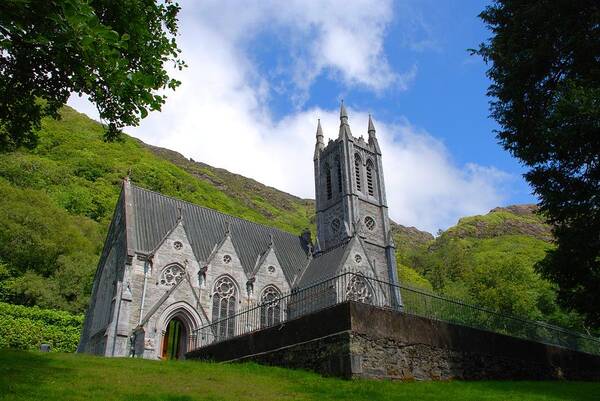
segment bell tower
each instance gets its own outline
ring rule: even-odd
[[[392,283],[397,283],[395,255],[395,246],[391,235],[381,157],[381,152],[376,135],[376,131],[370,115],[367,128],[368,140],[361,136],[356,138],[352,135],[345,106],[343,101],[340,108],[340,124],[338,138],[325,144],[322,127],[319,120],[317,127],[314,161],[317,232],[317,252],[323,252],[342,244],[355,235],[359,235],[370,254],[369,257],[374,265],[379,278]]]

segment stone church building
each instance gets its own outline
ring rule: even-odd
[[[97,270],[78,351],[108,356],[135,356],[154,359],[182,357],[190,348],[198,328],[261,304],[260,324],[271,325],[290,318],[288,310],[273,307],[269,302],[282,295],[349,271],[391,283],[397,283],[395,249],[390,230],[380,149],[372,119],[368,121],[368,140],[352,136],[345,107],[341,104],[339,138],[325,143],[320,121],[317,128],[314,161],[317,237],[313,243],[309,231],[295,235],[180,200],[136,186],[125,178]],[[368,301],[374,297],[381,297],[379,302],[398,309],[401,305],[400,294],[389,287],[375,288],[364,280],[355,281],[336,296]],[[233,333],[232,327],[220,327],[227,334]]]

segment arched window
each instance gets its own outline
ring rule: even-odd
[[[370,196],[374,196],[374,192],[373,171],[374,168],[371,160],[368,160],[367,163],[366,167],[366,171],[367,183],[368,193]]]
[[[327,197],[328,200],[332,198],[332,187],[331,176],[331,172],[329,164],[325,164],[326,185]]]
[[[235,314],[237,294],[237,289],[232,279],[226,276],[222,276],[216,281],[213,289],[212,300],[212,321],[215,326],[215,337],[220,340],[234,336],[235,330],[235,320],[233,317]]]
[[[353,301],[365,303],[372,304],[374,299],[373,292],[370,285],[364,277],[360,275],[352,275],[346,287],[346,298]]]
[[[341,195],[342,191],[342,179],[341,164],[339,158],[336,158],[336,163],[338,191]]]
[[[274,286],[267,286],[264,290],[261,296],[261,327],[269,327],[278,324],[281,320],[281,292]]]
[[[362,192],[361,177],[361,162],[360,155],[356,154],[354,159],[355,169],[355,175],[356,187],[359,192]]]

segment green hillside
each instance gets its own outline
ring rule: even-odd
[[[510,400],[533,401],[595,401],[600,390],[600,383],[559,381],[549,382],[506,381],[440,382],[402,382],[357,380],[349,381],[322,377],[316,374],[295,370],[262,366],[247,363],[221,364],[192,361],[153,361],[134,358],[102,358],[76,354],[21,352],[0,350],[0,400],[80,400],[85,401],[104,400],[171,400],[175,401],[210,400],[216,401],[269,400],[388,400],[501,401]]]
[[[466,217],[459,220],[458,224],[441,233],[437,238],[424,239],[409,248],[399,249],[398,262],[400,266],[410,266],[407,271],[421,281],[421,286],[431,288],[438,292],[481,306],[535,320],[540,320],[585,331],[580,318],[577,314],[561,309],[556,302],[556,287],[535,272],[535,264],[543,258],[547,250],[552,248],[551,229],[537,213],[535,205],[518,205],[494,209],[485,215]]]

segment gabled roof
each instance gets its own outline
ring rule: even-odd
[[[301,288],[333,277],[337,274],[338,269],[343,262],[348,249],[350,245],[350,242],[346,242],[323,253],[312,259],[296,284],[295,282],[295,287]]]
[[[299,237],[274,228],[255,223],[142,188],[127,182],[124,186],[125,191],[130,191],[129,197],[132,217],[127,223],[133,225],[133,232],[130,238],[135,251],[150,253],[164,237],[176,224],[180,207],[186,233],[196,256],[201,261],[206,261],[215,245],[223,240],[228,222],[231,239],[247,275],[251,274],[258,256],[268,248],[272,237],[274,246],[277,250],[277,256],[286,277],[290,283],[299,267],[306,264],[308,248]]]

